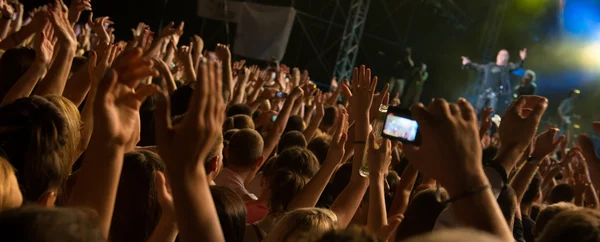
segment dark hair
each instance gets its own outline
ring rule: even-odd
[[[294,147],[306,148],[307,144],[306,140],[302,132],[298,131],[290,131],[292,132],[285,133],[279,140],[277,153],[281,153],[282,152],[286,149]]]
[[[335,199],[348,184],[350,180],[352,172],[352,163],[346,163],[341,166],[336,172],[331,182],[327,185],[317,203],[317,207],[322,207],[329,208],[332,204]]]
[[[550,242],[577,241],[585,242],[590,241],[600,241],[600,212],[596,209],[582,209],[578,210],[573,210],[561,212],[554,218],[550,221],[538,237],[536,241]]]
[[[227,148],[228,148],[228,164],[240,166],[245,167],[251,167],[255,166],[257,161],[262,155],[264,144],[263,140],[259,133],[255,130],[251,129],[241,129],[232,136]]]
[[[558,203],[559,202],[573,202],[574,196],[574,191],[572,187],[568,184],[559,184],[552,189],[549,195],[549,200],[550,204]]]
[[[501,210],[503,215],[507,222],[510,228],[511,226],[512,229],[512,225],[516,210],[517,206],[518,207],[516,194],[514,190],[511,186],[506,186],[506,188],[502,190],[497,199],[498,204]]]
[[[299,193],[308,182],[309,178],[296,173],[289,170],[283,169],[279,169],[271,176],[267,177],[263,177],[268,180],[269,186],[271,193],[271,198],[269,204],[270,213],[273,214],[283,213],[283,212],[287,211],[287,207],[297,193]]]
[[[327,107],[324,111],[324,116],[322,120],[322,125],[326,126],[327,127],[331,127],[334,125],[337,114],[337,108],[334,106],[330,107]]]
[[[0,108],[0,142],[0,146],[5,152],[7,159],[16,170],[16,174],[24,200],[36,203],[49,189],[60,188],[63,181],[67,175],[63,166],[64,152],[68,137],[65,117],[56,106],[43,97],[37,96],[18,99],[12,103]]]
[[[574,210],[578,207],[571,203],[564,202],[560,202],[555,204],[550,205],[545,208],[541,210],[537,218],[532,232],[536,238],[540,235],[548,223],[560,213],[565,211]]]
[[[241,114],[239,114],[226,118],[223,125],[223,131],[227,131],[231,129],[255,129],[255,126],[253,121],[251,117]]]
[[[534,221],[536,220],[542,208],[539,204],[534,204],[531,206],[530,215],[529,217]]]
[[[146,241],[152,233],[162,214],[162,210],[158,202],[156,188],[154,171],[165,171],[165,166],[161,158],[153,152],[140,150],[126,153],[124,157],[123,167],[119,183],[111,225],[109,237],[111,241]]]
[[[409,204],[404,215],[404,219],[397,229],[396,240],[402,240],[414,236],[424,234],[432,231],[435,225],[437,219],[441,212],[446,208],[446,204],[438,201],[435,188],[428,188],[417,193]],[[448,195],[442,188],[440,196],[442,200],[448,200]]]
[[[352,226],[344,229],[340,229],[330,230],[322,235],[316,242],[374,242],[381,241],[373,235],[364,230],[359,228],[360,227]]]
[[[498,150],[496,147],[491,146],[484,149],[483,148],[482,155],[482,159],[484,162],[488,162],[493,160],[496,157]]]
[[[177,88],[172,94],[170,98],[171,106],[171,117],[179,116],[187,112],[188,107],[192,96],[194,91],[192,84],[187,84]]]
[[[320,165],[322,165],[326,158],[329,150],[331,139],[331,137],[327,135],[321,135],[315,137],[308,143],[307,148],[308,149],[314,154],[319,162]]]
[[[0,232],[3,241],[36,242],[61,242],[65,241],[74,242],[96,242],[105,241],[96,226],[95,221],[97,219],[90,215],[96,212],[92,210],[82,210],[74,208],[44,208],[37,206],[26,206],[19,208],[5,211],[0,214]]]
[[[310,151],[305,148],[293,147],[292,148],[286,149],[273,160],[265,164],[263,172],[263,177],[270,177],[274,176],[275,172],[280,169],[284,169],[298,174],[305,177],[312,178],[316,174],[320,167],[316,158]]]
[[[228,188],[220,186],[210,186],[211,193],[219,219],[226,242],[243,242],[245,233],[246,213],[247,215],[246,207],[242,199],[234,192]]]
[[[249,106],[245,104],[234,104],[227,108],[226,115],[226,117],[231,117],[237,115],[245,115],[249,117],[253,116],[252,115],[251,110]]]
[[[541,190],[541,185],[543,180],[542,176],[538,173],[536,173],[529,184],[527,189],[524,194],[521,201],[522,204],[529,204],[533,203],[534,199],[540,194]]]
[[[285,134],[292,131],[296,131],[303,132],[305,128],[304,122],[302,118],[303,117],[301,117],[297,115],[292,115],[294,116],[290,116],[288,120],[285,128],[283,133]]]
[[[0,58],[0,76],[2,77],[2,81],[0,81],[0,101],[3,100],[6,95],[18,80],[21,76],[22,77],[29,68],[33,63],[35,59],[36,53],[33,49],[29,48],[21,47],[23,48],[17,48],[9,49],[4,52]]]

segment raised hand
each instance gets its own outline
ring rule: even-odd
[[[374,92],[377,85],[378,77],[371,78],[371,70],[363,65],[358,68],[354,68],[352,80],[352,97],[350,103],[353,108],[352,114],[356,116],[355,119],[358,121],[360,117],[364,119],[369,117],[369,112],[373,102]]]
[[[73,26],[76,24],[79,19],[82,12],[85,11],[92,11],[92,9],[91,0],[72,0],[69,9],[69,20]]]
[[[536,137],[535,141],[535,145],[531,157],[535,158],[536,160],[540,161],[548,155],[554,152],[565,138],[564,136],[561,136],[556,139],[554,138],[559,131],[557,128],[552,128],[545,131]]]
[[[47,24],[43,31],[36,37],[33,47],[36,53],[36,60],[41,62],[46,66],[48,66],[52,59],[54,50],[54,46],[50,39],[53,35],[53,29],[51,24]]]
[[[76,48],[77,44],[76,36],[70,22],[68,18],[68,11],[66,5],[60,0],[56,0],[54,4],[54,9],[49,14],[50,19],[53,25],[56,36],[58,37],[59,43],[63,48]]]
[[[7,1],[8,0],[0,0],[0,12],[1,12],[3,16],[9,16],[9,18],[12,18],[15,10],[14,9]]]
[[[145,85],[138,88],[141,79],[157,75],[153,69],[151,61],[142,59],[142,50],[138,48],[122,54],[114,63],[112,69],[108,71],[103,81],[100,82],[94,108],[94,131],[106,137],[106,139],[115,144],[124,145],[129,145],[137,143],[139,128],[139,109],[142,103],[147,97],[156,93],[160,90],[154,85]]]
[[[480,137],[483,137],[491,127],[492,125],[491,115],[492,115],[494,111],[491,107],[487,107],[482,110],[481,118],[480,133]]]
[[[173,27],[175,26],[174,22],[170,22],[168,25],[163,28],[159,35],[159,38],[164,39],[162,38],[172,37],[170,36],[176,37],[176,42],[178,42],[181,35],[183,35],[183,31],[185,23],[182,21],[178,26],[177,28]]]
[[[525,60],[527,57],[527,48],[522,49],[524,50],[520,50],[520,54],[519,52],[521,60]]]
[[[348,119],[348,113],[344,108],[340,108],[338,116],[338,120],[336,120],[335,129],[327,156],[327,161],[331,161],[336,162],[336,166],[342,161],[345,154],[345,144],[347,140],[348,136],[348,126],[349,128]]]
[[[215,50],[215,53],[217,57],[218,58],[225,63],[226,62],[230,62],[231,60],[231,54],[230,50],[228,46],[223,44],[217,44],[217,46]]]
[[[463,56],[461,57],[462,61],[462,65],[466,65],[472,62],[470,60],[468,57]]]
[[[173,202],[173,198],[170,187],[168,184],[164,174],[160,171],[156,171],[154,172],[157,195],[157,199],[162,210],[162,217],[166,216],[174,220],[175,218],[175,208]]]
[[[368,163],[369,167],[369,176],[381,178],[385,177],[388,171],[391,161],[392,144],[390,140],[384,139],[381,145],[376,144],[374,133],[370,133],[369,138],[367,150]]]
[[[111,37],[105,27],[106,24],[111,25],[115,23],[110,20],[109,21],[109,17],[101,17],[94,19],[93,18],[93,12],[92,14],[91,12],[88,20],[88,24],[91,28],[97,35],[100,41],[101,42],[110,43]]]
[[[103,78],[108,70],[112,65],[118,53],[118,48],[116,45],[105,43],[100,43],[96,49],[98,57],[98,61],[95,67],[95,78],[99,80]]]
[[[511,104],[506,112],[503,116],[501,125],[499,128],[499,134],[502,145],[500,150],[514,152],[517,157],[522,153],[534,137],[540,122],[542,116],[546,110],[548,101],[546,98],[539,96],[521,96]],[[507,167],[507,172],[513,168],[511,167]]]
[[[379,114],[379,108],[382,104],[383,105],[387,106],[389,102],[389,91],[388,93],[389,88],[389,84],[386,84],[380,93],[375,94],[374,97],[373,104],[371,105],[370,112],[370,120],[374,120]]]

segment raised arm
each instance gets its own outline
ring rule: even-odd
[[[269,157],[277,145],[279,141],[279,139],[283,133],[287,124],[290,115],[295,102],[303,100],[299,100],[303,94],[302,87],[300,86],[295,88],[285,101],[283,107],[279,113],[275,122],[273,126],[265,138],[264,141],[263,157]]]
[[[159,96],[156,111],[156,137],[159,153],[167,166],[167,176],[173,197],[176,219],[179,230],[179,240],[183,242],[196,241],[225,241],[210,191],[204,165],[204,161],[221,129],[225,116],[225,103],[221,94],[222,84],[222,72],[215,61],[205,62],[200,64],[196,87],[191,99],[187,114],[179,125],[172,127],[170,121],[170,106],[165,92]]]
[[[0,19],[0,39],[5,39],[8,35],[11,28],[10,27],[14,13],[14,11],[13,7],[9,4],[8,4],[6,0],[0,0],[0,7],[1,15],[2,15]]]
[[[524,48],[526,49],[520,50],[520,60],[515,63],[513,63],[509,64],[511,71],[517,70],[518,69],[523,68],[524,63],[527,57],[527,48]]]
[[[7,50],[18,46],[22,44],[26,40],[36,33],[41,32],[48,22],[48,14],[49,13],[37,10],[34,14],[30,23],[24,26],[18,31],[13,33],[9,36],[1,41],[0,42],[0,49]],[[47,37],[50,38],[50,36]]]
[[[344,155],[344,147],[347,137],[347,131],[348,127],[347,118],[348,116],[346,110],[340,110],[340,117],[336,122],[336,130],[332,138],[331,144],[325,161],[322,166],[316,174],[304,187],[298,194],[296,194],[288,206],[287,210],[290,211],[299,208],[314,207],[331,178],[337,167],[341,162]]]
[[[222,44],[218,44],[216,48],[215,53],[222,62],[223,66],[224,83],[223,84],[223,94],[226,102],[229,102],[233,93],[233,80],[231,52],[228,46]],[[264,156],[267,157],[269,156]]]
[[[369,201],[367,225],[367,231],[376,234],[380,231],[383,226],[387,224],[387,213],[385,199],[385,192],[384,183],[391,161],[391,157],[392,143],[387,139],[383,139],[381,146],[377,149],[375,149],[375,136],[371,132],[369,140],[368,151],[367,158],[368,156],[369,176],[370,183],[369,190]]]
[[[316,115],[312,116],[307,127],[306,128],[303,132],[303,134],[307,142],[310,142],[313,138],[324,116],[324,96],[321,91],[318,91],[317,94],[314,99],[316,108]]]
[[[87,207],[96,210],[99,216],[98,223],[101,232],[107,239],[109,231],[126,147],[136,131],[135,121],[142,103],[147,97],[155,93],[156,86],[144,86],[136,91],[139,80],[153,74],[150,62],[141,59],[142,53],[141,48],[123,54],[99,85],[97,98],[94,103],[94,131],[81,168],[77,182],[74,186],[67,205],[79,207]]]
[[[30,96],[35,86],[44,74],[46,74],[48,67],[52,57],[54,47],[48,37],[51,30],[51,25],[47,24],[43,31],[38,35],[34,43],[34,48],[36,52],[35,60],[23,76],[21,76],[17,82],[13,85],[0,104],[1,107],[12,102],[17,99]]]
[[[167,26],[164,27],[158,36],[151,44],[149,50],[145,54],[145,58],[155,58],[160,55],[161,47],[166,43],[174,36],[177,35],[177,40],[183,34],[184,22],[181,22],[177,28],[173,27],[175,26],[174,22],[170,22]]]
[[[175,208],[173,202],[173,197],[170,191],[171,190],[167,182],[164,174],[159,171],[155,171],[154,175],[157,193],[158,201],[161,207],[162,211],[161,217],[153,232],[147,242],[174,242],[177,238],[178,231],[175,213]]]
[[[73,28],[75,25],[78,21],[82,12],[85,11],[92,11],[92,9],[91,0],[72,0],[69,9],[69,13],[68,18]]]
[[[163,81],[166,86],[168,94],[170,95],[175,91],[177,87],[173,76],[168,66],[163,60],[156,58],[154,60],[156,68],[159,72],[161,76]]]
[[[58,38],[58,47],[58,54],[54,60],[46,76],[38,86],[35,92],[38,95],[50,95],[48,94],[62,95],[65,88],[66,83],[69,76],[73,60],[76,54],[77,42],[75,34],[68,19],[66,7],[62,1],[56,0],[55,7],[49,15],[54,28],[55,34]]]
[[[401,175],[401,179],[398,184],[396,190],[393,201],[388,213],[389,216],[394,216],[404,214],[409,203],[411,193],[418,175],[418,171],[413,166],[409,164]]]
[[[186,83],[189,83],[195,81],[198,77],[193,65],[191,53],[192,50],[187,46],[181,46],[177,52],[177,56],[180,62],[183,63],[184,73],[184,78]],[[171,48],[175,48],[173,43],[171,43]]]
[[[468,57],[462,56],[462,62],[463,68],[472,69],[476,70],[476,71],[480,72],[484,71],[485,67],[484,65],[479,64],[472,62],[471,61]]]
[[[243,103],[246,92],[246,86],[249,80],[250,74],[249,76],[249,71],[247,68],[241,73],[243,74],[238,75],[238,81],[237,81],[235,89],[233,93],[233,97],[229,103],[228,105]]]

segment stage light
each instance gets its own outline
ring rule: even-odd
[[[585,66],[591,68],[600,68],[600,41],[595,41],[597,42],[593,42],[582,49],[582,61],[584,65]]]

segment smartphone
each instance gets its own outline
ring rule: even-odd
[[[396,140],[400,141],[405,144],[410,144],[415,146],[419,146],[421,142],[421,136],[419,130],[419,126],[417,122],[413,119],[409,110],[396,107],[390,107],[387,113],[382,132],[382,136],[391,140]]]
[[[275,122],[277,118],[277,115],[275,115],[272,117],[272,121]]]
[[[288,94],[289,93],[281,92],[276,92],[275,96],[279,98],[287,98]]]

